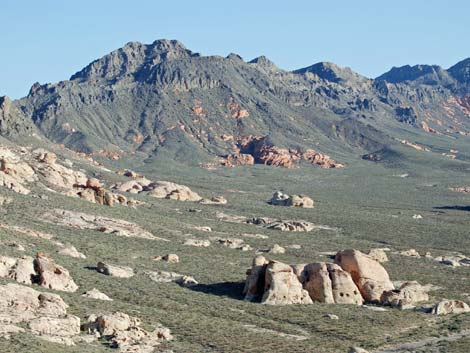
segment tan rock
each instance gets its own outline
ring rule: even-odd
[[[103,187],[100,181],[96,178],[88,178],[86,182],[86,188],[88,188],[92,189],[96,191],[102,189]]]
[[[28,327],[33,334],[37,335],[46,340],[67,345],[74,345],[72,338],[80,334],[80,318],[72,315],[67,315],[63,317],[39,317],[32,320],[28,323]]]
[[[286,252],[285,248],[277,244],[274,244],[268,251],[268,253],[275,254],[284,254]]]
[[[165,181],[158,181],[151,184],[147,187],[152,191],[149,192],[149,196],[160,198],[164,198],[177,200],[182,201],[200,201],[202,198],[196,193],[186,186],[177,184],[171,182]]]
[[[402,251],[401,250],[400,255],[410,257],[414,257],[419,258],[421,257],[419,253],[414,249],[408,249],[410,250]]]
[[[168,254],[162,257],[163,260],[170,263],[178,263],[180,262],[179,257],[178,255],[174,254]]]
[[[86,256],[82,253],[78,251],[75,247],[70,245],[71,246],[65,246],[58,250],[58,254],[65,256],[69,256],[75,258],[79,258],[86,259]]]
[[[163,342],[173,338],[169,329],[158,325],[151,333],[139,327],[141,323],[139,319],[120,312],[115,313],[100,315],[98,316],[92,315],[88,318],[88,322],[82,326],[82,330],[87,331],[91,334],[97,334],[108,341],[111,347],[118,348],[120,352],[127,353],[150,353],[155,351],[155,347]]]
[[[58,209],[54,209],[43,214],[42,220],[51,223],[65,225],[74,228],[96,230],[108,234],[126,237],[133,237],[149,239],[162,239],[156,237],[149,232],[143,229],[137,224],[118,219],[110,218],[78,212]]]
[[[79,288],[75,283],[66,269],[58,265],[51,259],[42,254],[38,254],[33,262],[35,271],[37,275],[37,283],[41,286],[47,288],[61,291],[74,292]]]
[[[386,253],[383,249],[377,248],[375,249],[371,249],[368,254],[370,258],[380,263],[387,262],[388,262],[388,257]]]
[[[310,304],[312,301],[307,291],[303,289],[302,285],[295,274],[291,266],[275,261],[270,261],[266,268],[264,293],[260,303],[271,305],[303,304]]]
[[[247,276],[243,293],[245,296],[245,300],[249,301],[253,301],[261,298],[264,292],[265,275],[268,262],[265,257],[261,256],[256,256],[253,260],[252,264],[252,268],[246,271]]]
[[[0,277],[12,279],[20,283],[31,285],[33,278],[36,275],[33,264],[33,258],[25,256],[20,258],[16,258],[3,256],[0,256]]]
[[[401,285],[399,289],[394,290],[390,290],[383,293],[381,297],[381,303],[384,305],[388,305],[402,309],[413,308],[417,303],[429,300],[427,289],[414,280],[410,282],[405,282]]]
[[[287,220],[285,221],[278,221],[270,222],[266,224],[266,228],[270,229],[279,230],[285,232],[308,232],[312,231],[315,227],[316,226],[312,223],[305,221],[291,221]]]
[[[97,289],[95,288],[92,289],[86,292],[82,295],[82,297],[92,299],[107,301],[112,301],[112,299],[108,296]]]
[[[159,283],[167,283],[174,282],[180,285],[184,286],[188,286],[197,285],[198,283],[193,277],[173,272],[163,271],[148,271],[146,273],[152,281]]]
[[[100,273],[110,276],[122,278],[128,278],[133,277],[135,273],[134,272],[132,268],[125,266],[113,265],[102,262],[98,262],[97,267],[97,271]]]
[[[309,197],[304,195],[289,195],[285,194],[280,191],[276,191],[273,195],[269,203],[273,205],[277,205],[295,207],[309,208],[313,208],[314,204],[313,200]]]
[[[211,244],[209,240],[197,239],[187,239],[186,241],[185,239],[184,245],[199,247],[209,247]]]
[[[340,266],[334,264],[324,263],[314,263],[297,267],[296,271],[304,287],[308,292],[312,300],[325,303],[350,304],[362,305],[363,301],[359,290],[348,272],[344,271]]]
[[[380,301],[381,296],[384,291],[393,290],[394,286],[390,280],[387,271],[375,260],[357,250],[350,249],[337,252],[335,259],[336,263],[341,266],[342,269],[350,273],[353,280],[359,289],[364,299],[370,302],[376,302]]]
[[[443,300],[433,306],[432,313],[436,315],[440,315],[457,314],[470,312],[470,306],[464,302],[459,300]]]

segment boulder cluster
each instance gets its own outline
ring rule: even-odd
[[[28,184],[41,181],[56,191],[72,197],[79,197],[90,202],[110,206],[117,204],[128,206],[134,206],[138,204],[135,200],[128,200],[125,196],[113,193],[105,189],[99,180],[95,178],[88,178],[84,172],[72,169],[73,163],[69,160],[64,161],[68,166],[60,164],[56,154],[40,148],[33,151],[23,148],[17,151],[3,146],[0,149],[0,185],[1,185],[21,194],[29,194],[31,191]]]
[[[72,278],[68,270],[61,266],[56,264],[54,260],[42,254],[37,254],[35,258],[27,256],[19,258],[0,256],[0,277],[12,279],[20,283],[30,285],[34,283],[44,288],[68,292],[74,292],[79,288]]]
[[[310,208],[314,208],[314,201],[309,197],[305,195],[288,195],[280,191],[278,191],[273,194],[272,198],[267,202],[272,205],[285,206],[293,207]]]
[[[365,302],[378,303],[403,308],[409,307],[419,302],[429,300],[425,289],[416,282],[405,282],[399,289],[395,289],[387,272],[381,264],[359,251],[350,249],[338,252],[335,257],[335,263],[320,262],[308,264],[290,265],[275,261],[269,261],[263,256],[256,256],[253,261],[252,268],[247,271],[247,277],[244,290],[245,299],[251,301],[259,301],[265,304],[277,305],[294,304],[309,304],[314,301],[335,304],[352,304],[361,305]]]

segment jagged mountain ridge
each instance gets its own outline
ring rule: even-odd
[[[468,93],[468,59],[447,70],[434,66],[427,66],[395,68],[376,79],[370,79],[331,63],[321,63],[290,72],[278,68],[268,59],[263,56],[247,62],[234,53],[226,57],[200,55],[189,50],[177,41],[160,40],[148,45],[132,42],[91,63],[68,80],[53,84],[34,84],[27,97],[14,102],[21,114],[31,119],[39,130],[50,139],[76,150],[91,153],[103,153],[114,152],[122,154],[140,151],[151,157],[162,155],[191,162],[209,161],[237,150],[242,139],[248,136],[268,135],[274,145],[302,150],[311,148],[334,155],[348,154],[357,156],[378,150],[391,149],[404,131],[416,135],[433,133],[437,135],[465,138],[470,129],[466,118],[470,115]]]

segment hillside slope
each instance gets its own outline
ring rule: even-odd
[[[138,151],[145,153],[148,159],[164,157],[191,163],[216,162],[222,157],[246,152],[247,141],[263,136],[269,136],[269,147],[288,148],[300,153],[310,150],[328,154],[341,162],[373,152],[394,150],[398,141],[412,138],[411,144],[426,140],[431,133],[438,141],[451,141],[456,138],[466,138],[470,131],[470,106],[468,78],[469,61],[464,61],[447,70],[432,66],[396,68],[374,80],[362,76],[347,68],[343,68],[331,63],[320,63],[291,72],[279,69],[264,56],[245,63],[237,54],[231,54],[225,58],[217,56],[203,56],[187,49],[178,41],[158,40],[148,45],[132,42],[91,63],[68,80],[55,84],[33,85],[28,96],[14,103],[21,112],[32,120],[45,136],[74,150],[118,158]],[[264,159],[254,155],[255,162]]]

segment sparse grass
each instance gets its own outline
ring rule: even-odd
[[[255,251],[241,252],[213,244],[208,248],[197,248],[181,245],[186,237],[241,237],[241,233],[260,233],[268,235],[269,239],[243,239],[255,249],[268,247],[276,243],[281,245],[298,244],[303,247],[299,250],[288,249],[286,254],[267,257],[291,263],[300,263],[331,260],[319,253],[353,247],[365,251],[375,247],[389,247],[396,251],[415,248],[419,251],[429,251],[435,256],[454,251],[469,254],[468,219],[470,212],[437,207],[470,205],[470,196],[449,191],[447,187],[468,184],[466,167],[444,171],[447,161],[437,156],[431,169],[429,161],[394,169],[355,160],[343,170],[324,170],[307,167],[297,170],[290,170],[257,166],[211,171],[174,165],[143,165],[141,169],[147,177],[156,180],[170,180],[188,185],[204,196],[223,194],[230,202],[225,206],[212,206],[135,196],[148,204],[135,210],[122,207],[108,208],[50,193],[48,201],[1,191],[15,198],[15,202],[7,206],[2,222],[25,226],[55,234],[58,241],[72,244],[87,255],[87,260],[74,259],[56,254],[56,248],[48,241],[0,230],[0,237],[3,243],[14,240],[24,245],[29,256],[41,251],[52,254],[58,263],[69,269],[80,288],[77,293],[59,293],[70,306],[69,312],[84,318],[89,312],[122,311],[141,318],[147,326],[159,322],[171,329],[177,339],[163,346],[178,352],[308,352],[329,353],[346,352],[349,346],[356,345],[372,350],[377,348],[470,329],[470,315],[436,317],[418,312],[389,309],[385,312],[370,311],[356,306],[327,305],[316,303],[312,305],[276,307],[244,302],[240,297],[246,270],[250,265]],[[450,268],[428,259],[415,259],[392,254],[385,266],[393,280],[416,280],[423,284],[429,283],[443,288],[431,293],[432,301],[444,298],[469,300],[464,293],[470,293],[469,267]],[[78,230],[42,222],[40,214],[53,207],[104,215],[134,222],[171,242],[119,237],[94,231]],[[309,233],[286,233],[271,231],[251,225],[218,222],[215,215],[218,210],[233,215],[278,217],[284,219],[302,219],[337,228],[337,230],[320,230]],[[67,347],[44,342],[27,335],[19,335],[8,341],[0,341],[0,352],[34,352],[63,353],[106,352],[110,350],[100,343]],[[279,188],[291,193],[304,193],[315,199],[316,207],[312,210],[277,207],[266,204],[266,200]],[[201,284],[191,289],[172,284],[151,282],[142,272],[156,269],[169,270],[194,276]],[[99,260],[130,266],[136,270],[137,275],[129,280],[103,276],[84,267],[96,265]],[[94,287],[114,298],[113,302],[92,301],[79,297],[83,292]],[[444,343],[438,352],[468,352],[469,339]],[[307,337],[302,342],[267,333],[251,332],[246,325]],[[178,265],[152,261],[151,256],[177,253],[182,261]],[[213,227],[213,234],[194,230],[195,225]],[[0,254],[21,254],[2,244]],[[330,320],[322,316],[328,313],[339,315],[340,320]],[[423,220],[412,219],[413,214],[422,214]],[[409,172],[410,178],[393,176]],[[189,213],[190,208],[201,209],[200,213]]]

